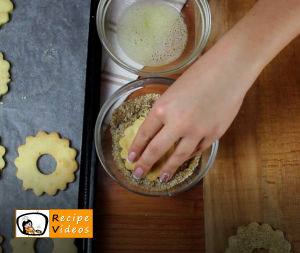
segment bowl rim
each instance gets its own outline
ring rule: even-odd
[[[176,81],[175,79],[163,77],[146,77],[144,78],[137,79],[126,84],[114,92],[105,102],[99,112],[97,118],[94,131],[94,142],[98,158],[103,168],[106,172],[113,180],[126,189],[137,194],[145,196],[154,197],[163,197],[176,195],[189,189],[197,184],[206,174],[210,169],[214,162],[218,151],[219,144],[219,140],[217,140],[211,145],[211,149],[210,153],[209,158],[204,168],[199,176],[193,182],[179,190],[175,191],[171,193],[163,193],[159,191],[153,191],[154,195],[150,195],[133,189],[125,185],[121,182],[115,178],[108,168],[106,168],[105,159],[102,152],[102,136],[101,127],[104,120],[107,114],[111,107],[120,97],[120,96],[125,94],[124,91],[129,87],[128,93],[143,86],[147,84],[143,82],[148,80],[152,82],[147,85],[150,85],[154,83],[154,81],[163,80],[169,82],[173,82],[170,84],[165,84],[171,86],[174,81]],[[137,87],[133,87],[136,82],[142,82]]]
[[[199,43],[194,51],[182,65],[168,70],[156,71],[147,70],[134,68],[135,67],[130,66],[120,59],[114,54],[111,51],[107,42],[105,33],[103,25],[108,7],[108,5],[114,0],[100,0],[98,6],[96,16],[96,25],[99,38],[103,47],[108,54],[113,60],[116,64],[130,72],[142,76],[146,76],[150,77],[154,76],[168,76],[179,72],[184,69],[196,60],[199,56],[203,50],[206,45],[211,32],[211,12],[210,7],[207,0],[194,0],[197,4],[202,6],[206,14],[201,18],[204,23],[204,31],[202,31],[203,41]],[[105,5],[108,1],[108,3],[105,7]]]

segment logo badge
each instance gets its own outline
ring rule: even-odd
[[[16,210],[16,238],[21,237],[49,237],[49,210]]]

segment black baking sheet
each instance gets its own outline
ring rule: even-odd
[[[0,233],[4,238],[2,245],[4,252],[11,252],[10,239],[14,237],[15,209],[61,209],[88,208],[92,207],[93,174],[91,170],[93,163],[92,157],[94,153],[90,137],[95,110],[90,103],[93,99],[88,94],[85,98],[86,90],[90,92],[93,73],[91,65],[92,58],[89,43],[90,20],[94,22],[90,17],[91,1],[69,0],[45,0],[41,1],[31,0],[13,0],[14,10],[10,17],[10,21],[0,28],[0,51],[11,64],[10,75],[9,92],[0,98],[0,131],[1,143],[6,149],[5,159],[6,165],[1,174],[0,185]],[[14,164],[14,160],[18,157],[17,147],[25,144],[26,136],[35,136],[39,131],[56,132],[62,137],[70,140],[71,147],[77,150],[76,160],[80,166],[76,173],[76,180],[69,184],[65,191],[59,191],[54,197],[47,194],[36,196],[32,190],[26,191],[22,190],[22,181],[15,176],[17,169]],[[53,163],[44,159],[43,164],[43,171],[49,172],[53,171]],[[87,249],[88,242],[81,240],[78,244],[80,252]],[[51,242],[47,241],[45,245],[39,247],[51,247]],[[88,72],[91,77],[86,76]]]
[[[96,173],[97,172],[98,158],[96,152],[94,141],[94,129],[96,121],[100,108],[100,93],[101,71],[101,59],[102,47],[98,36],[96,24],[96,14],[99,0],[95,0],[91,2],[91,6],[89,35],[88,50],[88,57],[86,79],[86,90],[83,133],[82,150],[81,169],[79,191],[78,208],[94,209],[94,192]],[[93,248],[92,239],[81,239],[77,241],[79,252],[85,252],[89,253],[93,252]]]

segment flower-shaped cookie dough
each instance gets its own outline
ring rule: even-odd
[[[35,252],[34,247],[35,241],[36,243],[37,238],[15,238],[11,239],[10,243],[13,248],[13,249],[12,253],[33,253]],[[50,238],[53,240],[54,248],[53,246],[53,251],[50,253],[76,253],[79,251],[78,250],[75,244],[75,239],[71,238]]]
[[[0,97],[8,91],[8,85],[7,85],[10,81],[10,75],[9,73],[10,65],[8,61],[4,60],[3,55],[0,51]]]
[[[237,235],[229,237],[229,247],[226,251],[226,253],[249,253],[254,252],[253,250],[262,248],[268,250],[269,253],[290,253],[291,249],[291,244],[286,240],[284,238],[283,232],[279,230],[274,231],[269,224],[262,224],[261,226],[255,222],[251,222],[247,227],[243,226],[239,227],[237,231]]]
[[[35,194],[39,196],[44,192],[48,193],[50,195],[55,195],[58,189],[65,190],[67,186],[67,183],[73,182],[75,178],[74,172],[79,168],[75,159],[76,155],[76,150],[69,147],[69,140],[65,139],[61,139],[57,133],[48,134],[44,132],[39,132],[36,137],[30,136],[26,138],[26,144],[19,147],[18,150],[19,156],[15,160],[15,164],[18,170],[16,176],[23,181],[23,189],[28,190],[33,189]],[[49,154],[55,158],[57,165],[55,170],[51,174],[47,175],[43,174],[38,170],[37,163],[38,158],[44,154]]]
[[[137,133],[139,128],[146,118],[142,117],[141,117],[135,121],[132,125],[125,129],[124,133],[124,137],[120,139],[119,144],[122,149],[121,154],[121,158],[126,159],[128,154],[129,149]],[[170,157],[176,146],[176,142],[160,159],[156,162],[148,173],[147,172],[146,178],[152,181],[156,180],[160,175],[160,173],[161,169],[166,162],[169,157]],[[126,160],[125,162],[125,167],[129,170],[134,170],[135,164],[137,163],[131,163]]]
[[[9,20],[9,12],[10,14],[13,10],[13,5],[11,1],[9,0],[0,0],[0,27],[1,29],[1,25],[8,22]]]
[[[5,149],[3,146],[2,147],[0,143],[0,174],[1,172],[1,171],[4,167],[5,166],[5,162],[3,158],[4,155],[6,150]],[[0,176],[1,178],[1,173]]]

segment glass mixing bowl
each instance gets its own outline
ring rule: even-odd
[[[177,1],[161,0],[147,0],[165,3],[174,7],[180,12],[186,25],[188,37],[185,48],[180,56],[174,61],[158,67],[152,66],[144,66],[134,61],[125,54],[118,41],[117,28],[120,17],[125,9],[132,4],[145,1],[146,0],[100,0],[98,7],[96,20],[98,33],[103,46],[113,60],[121,67],[131,72],[141,76],[165,76],[180,72],[196,60],[206,45],[210,33],[211,25],[211,15],[209,6],[206,0],[181,0]],[[181,2],[185,2],[185,4],[178,4]]]
[[[109,124],[112,113],[121,103],[128,99],[133,99],[139,96],[151,93],[155,93],[162,94],[175,80],[167,78],[150,77],[136,80],[125,85],[115,92],[105,103],[100,111],[96,122],[95,131],[95,143],[98,156],[103,167],[110,176],[118,183],[122,186],[131,191],[142,195],[151,196],[171,196],[182,192],[190,188],[196,184],[201,180],[211,167],[215,159],[218,148],[218,141],[214,142],[211,147],[203,152],[199,165],[195,169],[192,175],[190,176],[182,182],[165,191],[150,191],[131,184],[128,180],[119,170],[114,160],[112,153],[112,138]]]

